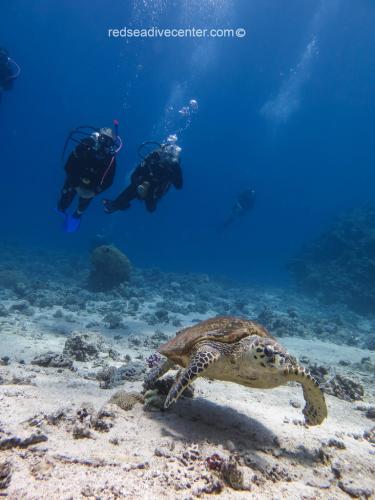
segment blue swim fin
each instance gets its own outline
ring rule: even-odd
[[[78,218],[68,214],[64,214],[63,228],[66,233],[71,233],[75,232],[79,229],[81,221],[81,219],[79,216]]]

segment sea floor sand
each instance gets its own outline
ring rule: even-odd
[[[302,423],[303,394],[299,386],[286,386],[271,390],[250,390],[237,385],[201,379],[195,383],[195,398],[182,400],[167,412],[145,411],[140,403],[128,412],[107,404],[112,416],[104,418],[111,426],[106,433],[92,427],[89,437],[74,438],[75,417],[80,408],[99,411],[118,389],[102,390],[97,381],[85,378],[84,372],[11,363],[2,369],[3,375],[21,382],[1,385],[0,404],[2,443],[14,436],[23,439],[34,435],[35,442],[29,445],[13,445],[1,452],[1,461],[11,464],[9,488],[1,490],[11,498],[37,499],[42,498],[64,499],[73,498],[183,498],[204,497],[219,488],[223,498],[348,498],[342,488],[352,491],[357,488],[360,498],[375,487],[375,446],[363,436],[374,424],[352,403],[327,395],[329,416],[322,426],[307,428]],[[311,358],[327,363],[353,356],[360,358],[370,353],[356,349],[344,350],[337,345],[286,337],[283,343],[296,355],[308,353]],[[207,469],[206,458],[216,453],[224,458],[237,457],[249,491],[237,491],[221,482],[219,476]],[[128,391],[141,389],[141,382],[126,382],[121,388]],[[39,352],[40,346],[26,337],[28,351]],[[46,340],[49,348],[58,350],[60,342]],[[373,386],[368,393],[368,402],[373,402]],[[52,418],[60,409],[63,416]],[[22,383],[22,379],[29,380],[32,385]]]
[[[169,321],[155,325],[143,319],[145,312],[153,311],[161,298],[159,289],[152,297],[145,298],[137,312],[123,315],[121,325],[115,328],[104,327],[103,314],[123,301],[116,297],[108,304],[103,296],[79,310],[70,310],[69,306],[33,307],[33,314],[24,315],[11,308],[19,300],[6,293],[1,302],[10,312],[1,319],[0,372],[0,495],[13,499],[181,499],[206,498],[217,493],[221,498],[286,499],[311,499],[372,498],[375,487],[375,431],[374,414],[370,411],[375,402],[375,378],[371,367],[375,364],[375,351],[312,337],[284,336],[279,340],[298,358],[308,358],[309,363],[326,366],[329,375],[337,371],[360,382],[366,391],[362,401],[345,401],[331,395],[326,395],[329,415],[320,427],[305,427],[301,410],[304,404],[301,387],[294,384],[270,390],[252,390],[234,384],[198,379],[195,384],[195,396],[191,399],[181,399],[166,412],[153,408],[146,410],[140,402],[127,412],[108,401],[117,390],[141,391],[143,375],[103,390],[96,374],[108,365],[118,367],[131,360],[143,364],[163,337],[171,336],[181,327],[217,313],[213,307],[200,314],[196,312],[174,313],[182,326],[176,327]],[[73,360],[73,369],[34,365],[32,361],[36,356],[51,351],[61,354],[72,331],[99,333],[116,352],[116,356],[102,352],[89,361]],[[282,309],[281,298],[287,291],[264,291],[262,301],[274,309]],[[235,473],[231,475],[208,467],[215,460],[231,464]],[[306,309],[308,315],[314,315],[315,303],[303,301],[295,306]],[[368,320],[363,319],[364,331],[370,330]],[[246,315],[252,316],[251,297]]]

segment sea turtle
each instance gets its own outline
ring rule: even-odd
[[[327,415],[327,409],[323,393],[320,388],[318,383],[262,326],[253,321],[226,316],[213,318],[201,322],[194,326],[186,328],[178,332],[175,337],[159,347],[158,351],[168,359],[149,374],[148,385],[163,375],[176,364],[183,368],[179,373],[165,400],[164,407],[167,408],[176,401],[190,383],[198,376],[202,376],[212,379],[233,382],[249,387],[266,389],[283,385],[290,381],[301,383],[306,404],[303,411],[307,425],[320,425]]]

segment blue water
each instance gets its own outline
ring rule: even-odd
[[[170,270],[206,272],[258,283],[280,283],[288,280],[286,264],[302,245],[318,234],[339,212],[374,199],[375,163],[374,136],[375,110],[375,5],[373,1],[333,0],[235,0],[125,1],[81,0],[77,2],[42,0],[2,0],[0,10],[0,45],[6,46],[23,71],[13,90],[4,95],[0,110],[0,154],[1,161],[0,208],[3,240],[86,254],[92,236],[101,231],[122,248],[136,265]],[[80,231],[72,236],[61,233],[60,220],[53,211],[64,177],[61,151],[68,131],[78,125],[110,126],[114,118],[118,119],[125,146],[119,157],[116,182],[107,195],[114,198],[125,186],[128,174],[138,161],[137,146],[145,140],[163,140],[167,134],[187,125],[177,111],[192,98],[198,99],[199,109],[180,136],[185,183],[183,192],[171,190],[153,215],[136,202],[129,212],[106,216],[97,198],[85,215]],[[245,38],[205,39],[108,39],[108,28],[139,27],[246,28]],[[216,228],[228,213],[237,193],[250,184],[258,191],[255,211],[232,226],[224,235],[217,235]]]

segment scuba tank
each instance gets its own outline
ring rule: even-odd
[[[79,144],[90,138],[94,139],[95,143],[94,149],[97,151],[100,149],[100,145],[99,140],[101,133],[102,129],[89,125],[81,125],[70,131],[65,141],[62,153],[62,159],[64,159],[66,151],[68,146],[71,142]],[[118,130],[119,124],[118,120],[114,120],[114,133],[115,137],[112,154],[116,156],[123,147],[123,142],[121,138],[118,134]]]

